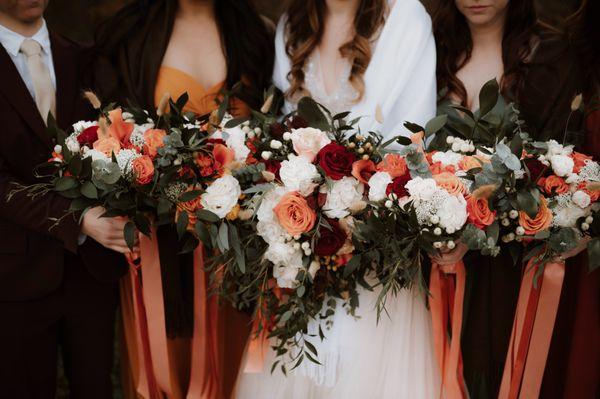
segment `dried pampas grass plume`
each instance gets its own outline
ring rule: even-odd
[[[101,109],[101,102],[95,93],[91,91],[85,91],[84,94],[84,98],[86,98],[93,108],[97,110]]]
[[[157,109],[157,114],[159,117],[163,116],[166,112],[166,108],[168,104],[170,97],[170,93],[166,92],[162,95],[162,96],[158,104]]]
[[[488,199],[493,193],[497,188],[497,186],[492,184],[488,185],[485,185],[478,188],[472,193],[472,196],[479,199]]]
[[[578,110],[581,106],[583,99],[582,94],[579,94],[573,98],[571,105],[571,110],[574,111]]]
[[[272,106],[274,98],[274,95],[272,94],[270,95],[269,95],[260,109],[261,113],[265,114],[268,113]]]
[[[377,104],[375,111],[375,118],[378,123],[382,124],[384,123],[384,119],[382,109],[380,104]]]

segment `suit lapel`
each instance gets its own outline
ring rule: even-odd
[[[57,123],[63,129],[67,129],[72,122],[73,114],[73,110],[76,99],[80,94],[78,91],[78,59],[76,48],[59,36],[50,32],[53,60],[57,83],[56,100]]]
[[[5,97],[7,101],[29,126],[34,133],[41,139],[44,144],[51,148],[52,142],[46,132],[46,127],[34,101],[13,62],[3,46],[0,45],[0,76],[3,76],[0,80],[0,94]]]

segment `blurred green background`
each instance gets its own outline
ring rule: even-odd
[[[46,17],[50,27],[61,34],[81,42],[93,42],[95,27],[104,20],[111,17],[127,0],[51,0]],[[559,27],[564,23],[564,18],[571,14],[579,4],[579,0],[537,0],[540,17],[546,22]],[[260,12],[274,21],[276,21],[285,8],[287,0],[254,0]],[[118,342],[115,342],[115,365],[113,375],[113,380],[115,384],[115,399],[121,399],[122,395],[119,388],[120,383],[119,379]],[[57,399],[68,399],[68,387],[61,367],[59,373],[59,391]],[[425,4],[429,0],[423,0]]]

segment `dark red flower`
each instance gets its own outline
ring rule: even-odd
[[[272,137],[277,139],[282,138],[283,134],[287,131],[287,129],[283,124],[276,122],[272,124],[271,123],[269,130]]]
[[[316,255],[321,256],[331,256],[336,254],[344,244],[347,237],[346,232],[342,229],[337,220],[331,219],[325,219],[331,228],[331,229],[324,226],[319,226],[319,236],[314,249]]]
[[[543,176],[545,171],[548,168],[538,160],[534,158],[525,158],[524,162],[530,172],[531,177],[531,181],[535,183],[539,180],[539,178]]]
[[[77,136],[77,140],[80,146],[85,146],[92,147],[93,143],[98,140],[98,132],[99,126],[92,126],[85,129]]]
[[[386,191],[386,195],[392,193],[396,194],[399,199],[409,194],[405,186],[411,179],[410,173],[408,172],[403,175],[395,178],[394,178],[392,182],[387,187]]]
[[[346,176],[351,176],[353,164],[355,162],[356,158],[354,154],[346,149],[345,147],[336,143],[330,143],[321,149],[317,155],[317,162],[327,175],[329,177],[334,180],[339,180]]]
[[[276,177],[278,179],[280,179],[280,174],[279,174],[281,166],[281,162],[279,161],[269,159],[269,160],[265,161],[264,164],[265,162],[266,171],[273,173]]]
[[[298,129],[310,127],[308,123],[305,119],[301,117],[296,115],[290,120],[288,124],[291,129]]]

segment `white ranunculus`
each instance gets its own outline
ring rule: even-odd
[[[432,157],[433,162],[441,162],[442,166],[453,166],[458,167],[458,163],[459,163],[463,156],[464,155],[451,151],[442,152],[440,151],[435,153]]]
[[[230,175],[225,175],[215,180],[207,189],[201,198],[201,203],[204,209],[211,211],[221,218],[225,218],[228,213],[235,207],[242,192],[241,188],[237,179]]]
[[[80,150],[80,145],[75,136],[71,135],[65,140],[65,144],[68,150],[73,153],[78,153]]]
[[[282,242],[285,240],[285,236],[287,232],[275,221],[268,222],[264,221],[258,221],[256,227],[258,235],[267,243]]]
[[[438,210],[437,215],[440,219],[439,226],[447,230],[450,229],[457,231],[463,227],[467,220],[466,202],[464,198],[465,197],[449,195],[443,202]]]
[[[572,194],[572,200],[574,204],[583,209],[583,208],[587,208],[590,204],[591,203],[591,199],[589,195],[585,192],[581,190],[579,190]]]
[[[390,174],[386,172],[377,172],[372,175],[368,182],[369,188],[369,200],[375,202],[383,200],[387,197],[386,191],[389,184],[393,182]]]
[[[270,223],[278,221],[273,211],[274,207],[278,204],[283,196],[287,191],[284,187],[278,186],[271,190],[266,193],[263,198],[257,211],[257,219],[260,221]]]
[[[342,179],[333,182],[329,190],[327,190],[327,197],[323,208],[326,215],[331,218],[341,219],[349,215],[351,209],[357,208],[357,203],[362,201],[364,193],[364,185],[356,179],[352,177],[343,177]]]
[[[572,158],[566,155],[553,155],[550,159],[552,169],[557,176],[562,177],[566,176],[572,173],[574,166],[574,162]]]
[[[553,219],[552,221],[553,225],[564,228],[576,227],[577,220],[582,217],[587,216],[588,212],[585,210],[577,206],[564,206],[566,207],[561,207],[553,212]]]
[[[280,175],[281,180],[289,191],[298,191],[301,195],[306,196],[310,195],[314,190],[321,177],[315,165],[310,162],[305,158],[300,156],[290,155],[287,160],[281,162]]]
[[[426,201],[431,200],[436,192],[442,190],[437,185],[434,179],[430,178],[426,178],[416,177],[407,182],[405,186],[412,200],[417,202],[422,201]]]
[[[309,162],[313,162],[317,154],[322,148],[331,143],[331,141],[325,132],[318,129],[307,127],[309,128],[293,129],[291,132],[290,136],[294,150],[297,155],[305,157]]]
[[[288,243],[282,242],[275,242],[270,244],[265,253],[265,258],[273,264],[273,277],[277,279],[278,286],[282,288],[295,288],[297,285],[296,277],[298,273],[303,267],[302,263],[303,253],[301,249],[294,249],[294,247]]]

